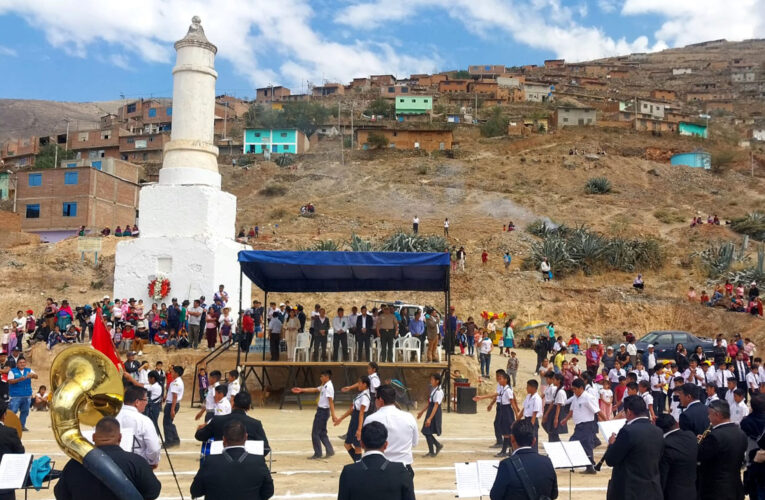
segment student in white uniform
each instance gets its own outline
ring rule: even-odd
[[[510,379],[508,375],[503,369],[496,370],[497,390],[496,394],[489,394],[482,396],[477,396],[472,399],[476,402],[483,399],[492,399],[491,403],[487,406],[487,411],[491,411],[492,406],[496,404],[497,407],[495,419],[495,432],[499,432],[500,436],[502,449],[496,456],[501,457],[507,456],[510,446],[510,429],[515,420],[515,416],[519,411],[514,395],[513,391],[509,384]]]
[[[152,468],[156,468],[159,462],[161,449],[160,442],[156,429],[151,419],[141,413],[148,404],[147,390],[142,387],[131,385],[125,388],[124,403],[116,418],[119,422],[121,431],[133,431],[133,452],[145,459]]]
[[[725,394],[725,399],[728,403],[731,408],[735,405],[734,393],[737,387],[737,382],[735,378],[728,378],[728,388]]]
[[[229,399],[229,403],[233,406],[233,398],[241,391],[239,379],[239,374],[237,370],[232,370],[227,373],[227,388],[228,392],[226,397]]]
[[[679,423],[679,418],[682,412],[679,396],[676,390],[673,390],[670,400],[670,413]],[[682,376],[678,376],[673,379],[674,387],[678,388],[682,386],[684,382],[684,378]]]
[[[378,373],[379,367],[376,362],[369,362],[367,368],[367,376],[369,380],[368,388],[371,402],[370,407],[367,409],[366,416],[370,416],[376,409],[374,403],[376,399],[377,388],[380,386],[380,379]],[[358,382],[357,383],[341,388],[341,392],[347,392],[353,390],[362,391]]]
[[[331,380],[332,375],[331,370],[325,370],[320,373],[320,380],[323,384],[314,388],[292,388],[292,392],[296,394],[307,393],[319,393],[319,401],[313,423],[311,437],[314,450],[314,455],[308,459],[322,459],[322,444],[326,450],[325,458],[329,458],[334,455],[334,451],[327,434],[327,422],[331,416],[334,423],[336,419],[334,403],[334,387]]]
[[[345,448],[354,463],[361,458],[362,453],[361,438],[361,432],[366,414],[371,402],[369,388],[370,382],[368,376],[361,376],[359,380],[355,385],[360,392],[355,397],[349,409],[340,417],[333,422],[335,426],[339,425],[346,417],[351,416],[345,439]]]
[[[746,376],[745,381],[746,379],[748,393],[750,398],[754,397],[760,393],[759,365],[759,363],[756,359],[752,364],[751,370]]]
[[[214,400],[215,404],[214,409],[214,416],[221,416],[230,414],[232,412],[232,408],[228,398],[227,397],[227,386],[218,385],[213,389],[214,395]]]
[[[706,386],[706,391],[707,397],[705,402],[705,406],[709,407],[712,402],[719,400],[717,393],[717,387],[715,383],[711,383]]]
[[[501,398],[502,398],[503,386],[500,382],[500,380],[506,373],[502,368],[495,371],[495,376],[497,383],[495,394],[488,394],[481,396],[474,396],[472,400],[477,402],[484,399],[492,399],[492,401],[487,407],[487,411],[491,411],[492,407],[496,406],[495,416],[493,424],[496,442],[489,448],[498,448],[502,447],[503,437],[502,429],[500,421]]]
[[[590,461],[594,464],[593,455],[593,445],[599,417],[600,413],[598,401],[585,391],[584,383],[581,379],[573,380],[572,387],[575,396],[568,399],[567,403],[571,405],[571,409],[562,422],[564,425],[569,419],[573,418],[575,425],[574,433],[568,441],[580,441],[583,448]],[[584,473],[593,474],[597,474],[593,465],[589,465]]]
[[[730,421],[740,425],[743,418],[749,414],[749,410],[745,400],[745,390],[738,388],[733,391],[734,404],[730,406]]]
[[[215,414],[215,390],[220,384],[220,380],[222,375],[219,370],[214,370],[208,374],[209,385],[205,399],[205,406],[199,411],[195,417],[195,421],[205,415],[204,423],[207,423]]]
[[[540,423],[540,420],[543,414],[543,403],[541,398],[537,392],[538,390],[538,382],[533,379],[527,381],[527,395],[523,402],[523,418],[531,423],[534,429],[534,433],[535,441],[532,447],[534,451],[538,451],[538,431]]]
[[[641,380],[638,384],[638,395],[643,399],[649,414],[649,418],[653,424],[656,420],[656,416],[654,410],[654,400],[650,390],[650,383],[645,380]]]
[[[728,379],[733,378],[735,379],[735,376],[729,371],[727,363],[723,363],[718,369],[716,373],[717,382],[718,390],[718,399],[724,399],[728,388]]]
[[[614,387],[619,384],[619,378],[623,376],[626,377],[626,371],[621,367],[621,363],[618,361],[614,361],[614,368],[611,369],[608,374],[608,378]]]
[[[159,375],[154,369],[148,373],[148,383],[143,386],[147,392],[147,396],[148,402],[144,411],[144,414],[151,419],[156,429],[158,430],[158,418],[161,410],[163,390],[159,380]]]
[[[542,424],[548,435],[548,442],[560,442],[560,434],[564,434],[568,432],[566,426],[560,424],[568,411],[566,407],[568,396],[563,388],[564,382],[563,374],[551,374],[551,383],[549,387],[552,388],[551,394],[545,397],[545,410],[542,419]],[[547,403],[549,398],[549,408]]]
[[[419,412],[417,418],[420,418],[427,413],[421,432],[425,436],[428,446],[429,451],[426,457],[436,457],[444,446],[434,437],[441,434],[441,419],[442,413],[441,408],[444,397],[444,390],[440,387],[441,379],[440,374],[435,373],[430,375],[430,384],[431,388],[428,400],[428,405]]]
[[[184,393],[184,384],[182,378],[184,370],[181,366],[173,366],[172,369],[174,373],[175,377],[170,384],[165,403],[163,422],[164,439],[166,449],[180,445],[180,439],[174,421],[175,416],[179,410],[181,401]]]
[[[642,361],[636,361],[636,368],[631,372],[636,374],[638,383],[643,380],[650,381],[650,377],[648,373],[645,369]]]
[[[664,413],[666,409],[666,387],[669,381],[669,377],[665,373],[665,367],[659,363],[650,378],[651,393],[654,400],[654,413],[657,415]]]
[[[137,379],[140,385],[144,385],[148,384],[149,365],[148,361],[144,361],[140,367],[137,374]]]

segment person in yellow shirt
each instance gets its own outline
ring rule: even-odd
[[[554,367],[556,373],[561,373],[562,364],[565,360],[565,356],[567,349],[564,345],[558,352],[555,356],[553,361]]]

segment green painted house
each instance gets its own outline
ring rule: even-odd
[[[413,115],[422,114],[426,114],[432,110],[433,99],[432,96],[400,96],[395,97],[395,110],[396,114],[408,114]]]
[[[296,129],[251,129],[249,128],[244,131],[243,154],[261,154],[267,151],[272,153],[293,154],[301,154],[308,150],[310,146],[309,140],[302,132]]]
[[[692,136],[704,138],[708,137],[707,129],[707,125],[680,121],[682,122],[679,122],[678,131],[680,135],[688,136]]]

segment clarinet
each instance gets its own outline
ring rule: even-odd
[[[598,463],[594,465],[594,470],[598,472],[601,470],[602,466],[605,461],[605,457],[607,452],[611,445],[608,445],[604,454],[598,462]]]
[[[711,433],[712,429],[712,425],[710,424],[708,428],[700,435],[697,438],[697,444],[701,444],[702,441]]]

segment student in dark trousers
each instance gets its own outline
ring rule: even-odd
[[[331,379],[332,374],[330,370],[323,370],[320,375],[321,386],[314,388],[292,388],[292,392],[296,394],[305,393],[320,393],[319,402],[313,423],[311,437],[314,450],[314,455],[308,459],[318,459],[322,458],[322,444],[326,449],[325,459],[331,457],[335,454],[333,448],[327,434],[327,422],[331,415],[333,422],[337,421],[334,404],[334,388]]]
[[[179,366],[172,366],[175,376],[168,389],[164,411],[163,420],[163,426],[165,447],[168,448],[180,445],[180,441],[174,421],[175,416],[179,410],[184,391],[184,385],[182,379],[184,369]]]
[[[417,418],[421,418],[423,414],[427,413],[421,432],[425,436],[428,446],[429,451],[426,457],[436,457],[444,446],[434,437],[441,434],[441,427],[442,413],[441,408],[444,397],[443,389],[440,386],[441,376],[435,373],[430,375],[430,382],[431,388],[427,407],[420,411]]]
[[[593,455],[593,450],[595,437],[597,430],[597,423],[600,414],[599,403],[592,395],[586,392],[584,382],[580,379],[575,379],[572,384],[572,389],[575,395],[567,401],[571,408],[569,412],[558,425],[565,425],[570,418],[573,418],[575,425],[574,432],[568,441],[579,441],[586,454],[594,464]],[[590,464],[584,472],[588,474],[596,474],[594,466]]]
[[[510,429],[515,421],[515,417],[519,412],[519,408],[514,397],[513,391],[509,384],[509,377],[505,371],[500,369],[496,373],[496,377],[498,384],[496,394],[489,394],[482,396],[477,396],[472,399],[477,402],[482,399],[493,399],[486,409],[490,411],[492,406],[496,403],[497,407],[497,411],[495,419],[495,430],[499,432],[499,437],[501,444],[501,451],[495,455],[501,457],[508,456],[509,449],[511,445],[510,438]]]

